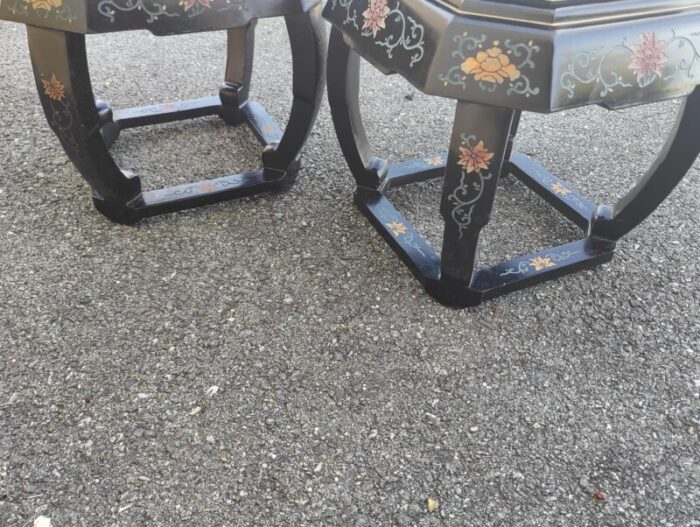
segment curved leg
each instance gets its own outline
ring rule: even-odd
[[[326,58],[325,45],[325,26],[321,16],[321,5],[319,4],[306,14],[285,17],[291,47],[293,68],[293,101],[289,119],[284,132],[278,144],[269,144],[263,153],[263,165],[267,177],[278,178],[288,172],[298,171],[300,152],[312,129],[319,109],[324,87]]]
[[[117,167],[108,151],[100,132],[102,125],[91,87],[85,50],[85,37],[81,34],[63,32],[31,26],[26,26],[35,77],[42,105],[48,121],[71,160],[91,187],[96,201],[123,204],[139,196],[141,188],[139,178],[124,173]]]
[[[689,171],[700,152],[700,86],[684,101],[673,131],[657,160],[653,166],[634,188],[613,207],[600,207],[594,217],[591,229],[591,236],[615,242],[632,230],[651,214],[666,198]]]
[[[334,27],[331,31],[329,42],[327,83],[328,87],[328,97],[335,129],[342,151],[352,173],[356,180],[358,187],[377,189],[387,172],[387,163],[371,155],[371,151],[362,120],[359,104],[360,73],[360,57],[346,44],[340,31]]]

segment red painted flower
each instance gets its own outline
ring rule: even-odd
[[[494,155],[485,148],[483,141],[480,140],[478,144],[471,148],[463,146],[460,147],[461,154],[458,163],[467,173],[477,172],[478,173],[489,168],[489,164]]]
[[[390,10],[387,4],[387,0],[371,0],[368,9],[363,12],[364,21],[363,30],[368,28],[372,31],[373,37],[376,37],[378,32],[386,27],[385,22],[386,18],[389,14]]]
[[[211,0],[181,0],[180,5],[182,5],[185,11],[189,10],[197,5],[200,5],[206,8],[211,8],[211,3],[210,5]]]
[[[652,80],[652,75],[662,76],[661,70],[662,66],[668,62],[668,57],[666,53],[664,42],[657,39],[656,34],[652,32],[642,34],[638,43],[633,46],[633,57],[629,68],[633,70],[637,76],[637,81]]]

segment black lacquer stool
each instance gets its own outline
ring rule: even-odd
[[[328,92],[336,130],[344,154],[357,183],[355,203],[433,297],[445,304],[460,307],[477,305],[483,300],[612,260],[616,242],[653,212],[687,173],[700,151],[700,22],[700,3],[688,0],[328,0],[323,16],[333,24],[328,59]],[[595,205],[529,158],[511,150],[522,110],[546,113],[591,104],[613,108],[662,100],[673,97],[686,97],[676,125],[659,158],[634,189],[614,206]],[[385,73],[398,73],[425,93],[458,100],[449,153],[391,165],[371,154],[358,106],[360,56]],[[489,268],[475,268],[479,232],[488,223],[500,175],[511,173],[586,233],[583,240],[533,253]],[[385,193],[393,187],[444,176],[441,212],[445,222],[442,255],[438,255],[407,220],[392,206]]]
[[[286,187],[292,183],[299,169],[300,151],[315,121],[323,90],[325,59],[325,31],[320,14],[320,0],[6,0],[0,3],[0,18],[26,23],[33,66],[40,97],[47,119],[69,157],[92,188],[96,208],[116,222],[131,224],[142,218]],[[95,99],[91,86],[85,47],[85,34],[144,29],[158,35],[228,29],[228,57],[224,83],[218,96],[111,112],[107,103]],[[230,125],[247,123],[263,146],[262,169],[143,193],[139,177],[119,169],[108,150],[123,129],[200,117],[217,114]],[[284,16],[292,49],[294,98],[289,121],[284,133],[260,105],[248,100],[253,60],[254,34],[257,18]]]

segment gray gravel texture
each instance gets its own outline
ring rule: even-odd
[[[452,526],[700,526],[700,364],[699,277],[700,192],[697,165],[667,202],[621,245],[615,262],[461,312],[432,302],[352,205],[353,184],[337,146],[326,103],[307,147],[300,179],[288,193],[252,198],[148,220],[133,228],[111,224],[94,210],[85,185],[46,124],[35,93],[23,26],[0,24],[0,525],[28,527],[42,514],[55,526],[229,526],[233,525]],[[652,161],[671,127],[678,101],[615,112],[593,107],[551,116],[526,115],[517,146],[593,197],[608,201],[622,194]],[[88,37],[95,90],[117,108],[217,93],[224,61],[224,33],[157,38],[145,32]],[[208,119],[125,132],[114,149],[120,164],[141,174],[148,188],[259,166],[259,151],[250,132]],[[363,86],[366,121],[377,152],[395,161],[445,150],[455,103],[423,96],[398,77],[387,78],[365,66]],[[493,221],[484,234],[483,262],[574,239],[579,233],[519,184],[506,180],[501,188]],[[288,42],[280,21],[261,22],[253,95],[283,121],[291,100]],[[393,196],[402,211],[439,245],[439,181],[404,188]],[[427,512],[427,499],[439,502],[437,510]]]

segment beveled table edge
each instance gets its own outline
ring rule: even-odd
[[[700,1],[686,6],[673,6],[642,9],[635,11],[621,11],[606,15],[595,15],[576,17],[558,17],[557,10],[547,10],[540,8],[529,8],[521,5],[523,12],[537,13],[551,15],[551,19],[547,20],[530,17],[495,13],[491,11],[497,5],[493,3],[484,6],[484,10],[474,9],[466,9],[457,7],[445,0],[430,0],[455,14],[499,22],[515,23],[525,25],[551,29],[576,27],[629,20],[671,14],[700,8]],[[578,6],[571,6],[558,9],[566,14]]]

